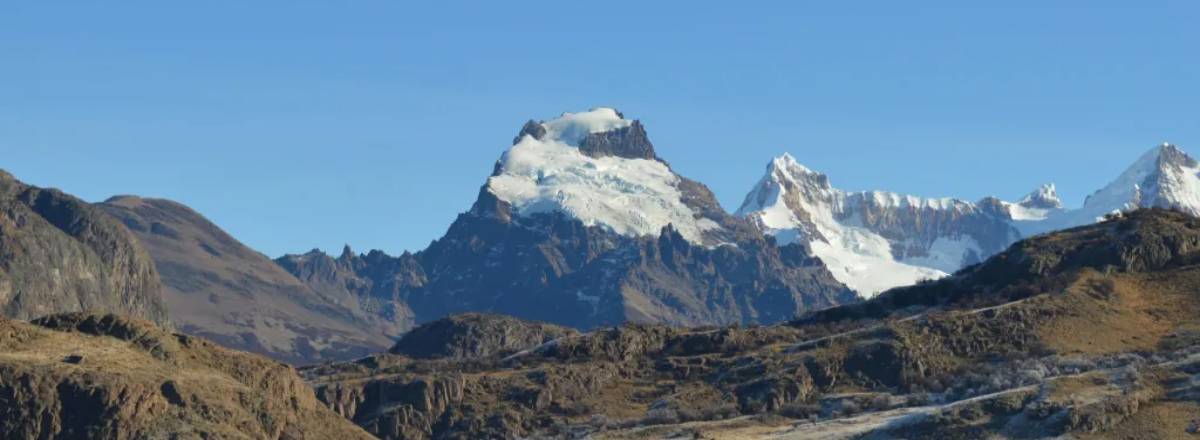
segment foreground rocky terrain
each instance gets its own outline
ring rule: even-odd
[[[214,340],[228,347],[259,353],[293,364],[309,364],[321,361],[351,359],[387,349],[398,335],[412,326],[410,315],[380,312],[375,305],[336,289],[313,290],[265,256],[247,247],[195,211],[181,204],[167,200],[120,196],[95,205],[106,213],[120,220],[133,234],[153,259],[164,285],[163,295],[172,319],[181,331]]]
[[[542,335],[545,325],[509,320],[492,324],[528,343],[522,350],[492,339],[502,350],[441,350],[448,357],[415,356],[401,349],[349,363],[315,366],[301,371],[327,406],[379,437],[388,439],[549,437],[554,438],[1040,438],[1067,435],[1078,438],[1185,438],[1197,430],[1196,372],[1200,370],[1200,221],[1184,213],[1145,209],[1092,225],[1021,241],[1000,254],[951,277],[885,293],[872,301],[828,309],[782,325],[685,329],[651,325],[627,325],[578,334]],[[439,336],[461,323],[452,320],[435,324]],[[443,340],[462,347],[460,338],[429,338],[428,345]]]
[[[103,314],[69,314],[44,317],[31,323],[0,319],[0,439],[368,439],[372,437],[322,406],[292,368],[259,356],[226,349],[204,339],[169,333],[147,321]]]
[[[6,318],[31,319],[54,313],[81,311],[103,311],[140,317],[166,326],[170,321],[161,293],[161,284],[153,261],[133,236],[118,222],[90,204],[57,190],[40,188],[25,184],[0,169],[0,309]]]

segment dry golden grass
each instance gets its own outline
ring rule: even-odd
[[[1190,426],[1200,418],[1200,406],[1192,402],[1176,402],[1167,401],[1152,403],[1142,408],[1128,419],[1111,430],[1104,432],[1076,435],[1080,440],[1152,440],[1195,439],[1197,435],[1186,432]]]
[[[371,438],[368,434],[321,405],[291,368],[262,357],[225,349],[202,339],[175,336],[157,329],[147,322],[129,321],[147,338],[168,347],[166,353],[153,353],[137,343],[109,336],[47,329],[23,322],[0,320],[0,392],[18,411],[0,414],[4,438],[52,438],[70,430],[104,438],[207,438],[240,439]]]

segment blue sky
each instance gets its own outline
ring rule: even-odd
[[[344,242],[358,249],[418,250],[442,234],[457,214],[469,207],[493,164],[525,121],[606,104],[644,122],[660,154],[680,173],[709,184],[729,211],[735,209],[772,157],[786,150],[845,189],[885,189],[927,196],[1016,198],[1044,181],[1055,181],[1067,205],[1075,206],[1152,146],[1167,139],[1199,154],[1200,2],[1172,2],[995,2],[993,7],[965,7],[963,2],[877,2],[681,3],[651,2],[345,2],[129,2],[8,2],[0,8],[0,165],[29,183],[58,187],[94,202],[117,193],[164,197],[187,203],[248,244],[272,256],[318,247],[335,252]]]

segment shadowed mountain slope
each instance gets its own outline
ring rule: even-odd
[[[301,282],[263,255],[250,249],[190,208],[168,200],[121,196],[95,205],[125,223],[154,259],[165,287],[164,294],[172,318],[183,332],[209,338],[229,347],[255,352],[295,364],[355,358],[390,347],[395,336],[408,328],[409,322],[403,317],[388,319],[362,308],[356,297],[315,290]]]

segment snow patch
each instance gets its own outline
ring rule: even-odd
[[[953,273],[962,267],[968,256],[972,255],[979,256],[983,253],[978,243],[971,237],[961,236],[959,237],[938,237],[928,247],[926,255],[918,257],[908,257],[901,259],[904,263],[921,267],[931,268],[944,273]]]
[[[601,107],[586,112],[574,113],[563,113],[560,117],[542,124],[546,131],[546,138],[553,139],[572,146],[578,146],[589,134],[607,132],[631,126],[632,121],[623,119],[616,109]]]

